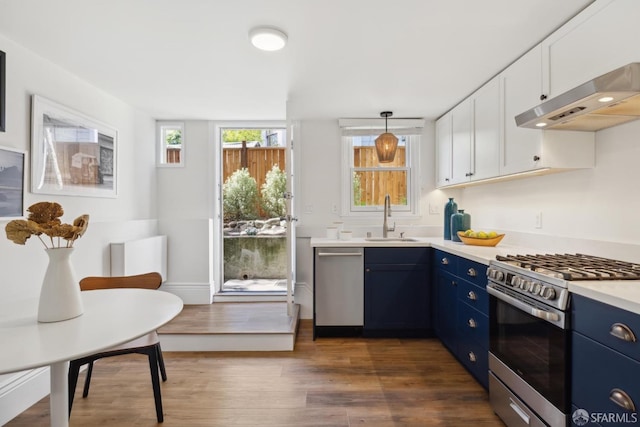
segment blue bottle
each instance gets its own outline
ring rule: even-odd
[[[453,198],[449,198],[449,202],[445,203],[444,214],[444,240],[451,240],[451,217],[454,213],[458,212],[457,204]]]
[[[456,213],[451,216],[451,240],[457,242],[462,242],[458,235],[458,231],[465,231],[471,228],[470,224],[471,224],[470,216],[467,212],[466,214],[462,208]]]

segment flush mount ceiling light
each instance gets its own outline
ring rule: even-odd
[[[249,33],[249,38],[253,46],[261,50],[268,51],[276,51],[285,47],[288,38],[286,34],[282,31],[274,27],[263,26],[251,29]]]
[[[385,118],[385,133],[381,134],[375,141],[376,147],[376,151],[379,163],[389,163],[394,160],[398,142],[398,138],[391,133],[388,133],[387,124],[388,117],[392,117],[393,113],[389,111],[380,112],[380,116]]]

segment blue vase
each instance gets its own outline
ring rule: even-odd
[[[453,198],[449,198],[449,202],[445,203],[444,214],[444,240],[451,240],[451,217],[454,213],[458,212],[457,204]]]
[[[458,231],[465,231],[471,228],[471,223],[470,216],[467,212],[466,214],[462,208],[456,213],[451,216],[451,240],[457,242],[462,242],[458,235]]]

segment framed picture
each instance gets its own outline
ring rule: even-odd
[[[24,216],[25,166],[26,162],[26,152],[4,147],[0,147],[0,219],[6,219],[19,218]]]
[[[0,132],[4,132],[6,125],[5,121],[6,119],[6,93],[5,95],[6,87],[6,55],[4,51],[0,51]]]
[[[32,100],[31,158],[32,192],[36,193],[98,197],[117,197],[117,130],[69,108],[34,94]]]

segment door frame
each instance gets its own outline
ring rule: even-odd
[[[286,295],[271,295],[253,294],[249,292],[245,295],[225,295],[222,289],[224,282],[224,251],[223,247],[224,239],[222,231],[223,230],[222,181],[222,147],[221,130],[228,128],[239,128],[253,129],[276,128],[285,129],[286,152],[285,156],[287,160],[291,158],[289,129],[285,120],[262,121],[258,120],[235,120],[233,121],[216,121],[213,127],[213,142],[215,146],[214,155],[214,162],[215,168],[213,173],[215,181],[216,194],[213,201],[214,207],[213,224],[211,232],[212,251],[211,276],[213,283],[214,300],[237,301],[249,301],[253,300],[264,301],[286,301]],[[288,241],[287,246],[294,243]],[[289,231],[286,237],[289,241]]]

